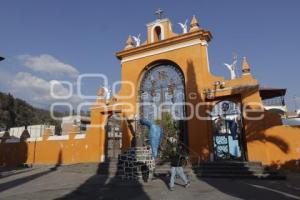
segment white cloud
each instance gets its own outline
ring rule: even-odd
[[[60,61],[54,57],[48,54],[42,54],[38,56],[26,55],[22,55],[18,56],[18,59],[21,60],[22,64],[32,70],[35,71],[57,76],[61,76],[66,75],[72,78],[76,78],[79,74],[78,70],[74,67],[72,65],[66,64]]]
[[[62,100],[56,99],[52,96],[50,92],[51,83],[55,82],[55,86],[54,90],[57,95],[61,96],[65,96],[69,93],[69,89],[59,82],[60,81],[54,80],[48,81],[36,76],[26,72],[19,72],[11,78],[10,85],[10,91],[18,97],[23,98],[33,104],[48,106],[55,102],[61,101]],[[82,101],[78,96],[72,95],[69,99],[65,100],[75,106]]]

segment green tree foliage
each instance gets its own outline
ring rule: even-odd
[[[25,126],[41,124],[51,125],[55,125],[57,134],[60,130],[60,123],[62,122],[52,119],[49,111],[37,108],[35,108],[23,100],[15,98],[10,94],[0,93],[0,129],[7,129],[12,127]],[[56,116],[63,116],[59,113],[55,113]]]
[[[156,120],[156,123],[161,125],[160,126],[162,127],[163,131],[163,137],[161,143],[160,150],[160,154],[159,156],[163,159],[168,159],[173,151],[177,148],[177,142],[170,142],[173,141],[178,141],[179,139],[179,128],[177,127],[177,123],[173,120],[171,114],[168,112],[164,112],[163,114],[162,112],[162,116],[161,120]]]

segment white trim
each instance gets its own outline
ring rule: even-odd
[[[241,75],[250,75],[252,73],[246,72],[248,73],[244,73]]]
[[[207,44],[206,51],[207,61],[208,71],[210,74],[210,67],[208,53],[208,46]]]
[[[159,23],[171,21],[167,18],[163,18],[165,19],[158,19],[154,21],[147,24],[146,25],[147,27],[152,26]]]
[[[25,141],[32,142],[36,141],[36,138],[27,138],[27,140]]]
[[[121,64],[122,63],[138,59],[147,57],[171,51],[178,49],[192,46],[197,45],[199,44],[203,46],[207,46],[207,42],[206,41],[202,41],[198,39],[196,39],[184,43],[173,45],[163,48],[150,51],[144,53],[136,54],[138,55],[128,56],[128,57],[121,60]]]
[[[105,155],[103,153],[100,158],[100,162],[104,162],[105,160]]]
[[[74,138],[75,139],[85,139],[86,135],[87,134],[76,134]]]
[[[41,141],[44,139],[41,137],[36,137],[38,138],[31,137],[33,138],[27,138],[26,142],[27,141],[30,142]]]
[[[47,141],[48,139],[48,141],[55,140],[69,140],[69,135],[63,135],[59,136],[55,135],[56,136],[52,136],[48,137]]]

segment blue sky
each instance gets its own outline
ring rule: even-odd
[[[47,107],[50,101],[43,92],[47,93],[49,89],[43,87],[53,79],[74,81],[74,76],[84,73],[103,73],[107,75],[111,84],[115,81],[120,79],[120,63],[115,56],[115,52],[124,48],[125,42],[129,34],[136,35],[142,33],[141,39],[146,39],[146,23],[156,20],[153,12],[160,7],[165,11],[165,15],[173,22],[173,28],[175,32],[180,32],[179,22],[191,19],[192,15],[196,15],[202,27],[212,32],[214,38],[209,45],[209,55],[211,70],[214,74],[229,77],[229,73],[222,64],[226,62],[231,62],[233,53],[239,56],[239,65],[243,56],[247,56],[250,65],[254,76],[265,86],[288,88],[287,100],[290,110],[294,110],[293,95],[300,97],[299,85],[300,31],[299,21],[300,17],[300,1],[294,0],[285,1],[231,0],[223,1],[211,0],[159,1],[155,0],[149,1],[121,1],[112,0],[108,1],[84,0],[51,0],[46,1],[32,0],[21,1],[13,0],[1,0],[0,11],[0,55],[6,56],[6,60],[0,63],[0,91],[9,92],[32,103],[37,106]],[[85,94],[95,94],[101,83],[95,80],[84,83],[83,90]],[[49,63],[53,63],[59,73],[54,73],[50,69]],[[16,84],[17,79],[22,81]],[[45,66],[43,71],[40,66]]]

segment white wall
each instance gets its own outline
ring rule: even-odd
[[[46,128],[50,128],[54,136],[55,130],[55,126],[41,125],[30,125],[32,126],[28,126],[27,129],[29,133],[31,138],[35,138],[42,137],[43,134]],[[10,128],[9,132],[12,137],[20,138],[22,134],[25,129],[25,126],[21,126],[23,127],[16,127]]]

